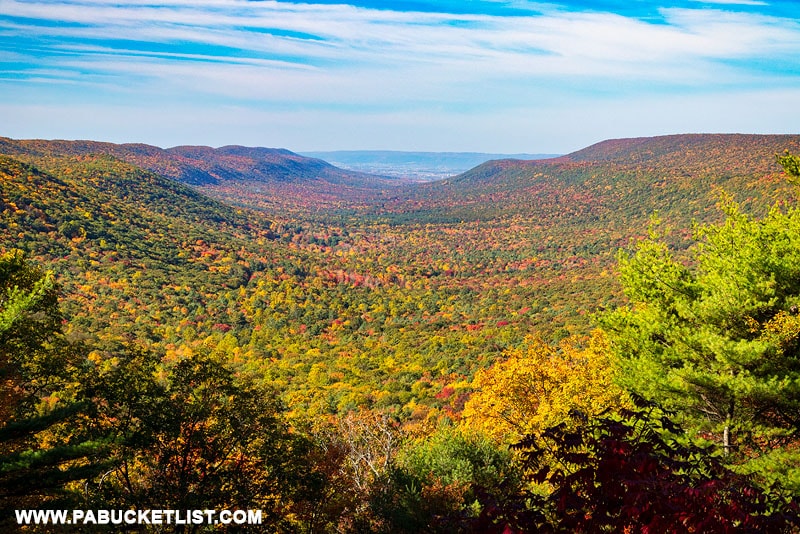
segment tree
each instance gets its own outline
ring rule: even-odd
[[[709,447],[687,443],[682,429],[656,404],[634,396],[635,408],[621,410],[619,415],[588,419],[580,414],[573,414],[574,424],[565,423],[528,437],[514,447],[521,450],[527,479],[531,482],[551,484],[553,491],[545,497],[524,492],[494,508],[486,508],[484,516],[492,522],[508,525],[513,532],[709,532],[795,532],[800,524],[797,502],[766,492],[748,477],[731,471]]]
[[[150,353],[129,351],[106,370],[98,372],[95,378],[96,390],[105,400],[95,419],[116,437],[115,468],[89,484],[97,503],[123,507],[189,509],[259,509],[263,511],[262,529],[277,531],[288,522],[293,503],[312,497],[319,478],[315,470],[306,461],[311,444],[306,439],[289,431],[273,392],[236,375],[225,363],[212,356],[198,353],[165,367]],[[113,354],[124,355],[126,351],[116,350]]]
[[[599,318],[621,365],[621,382],[632,391],[679,411],[693,431],[716,436],[726,453],[738,453],[738,457],[757,456],[796,440],[800,424],[800,273],[800,209],[774,207],[760,220],[743,213],[737,204],[725,197],[720,206],[726,217],[723,223],[698,227],[690,258],[677,258],[660,236],[651,229],[651,237],[641,242],[634,256],[619,255],[620,279],[630,304]]]
[[[793,184],[798,185],[798,179],[800,179],[800,157],[793,155],[788,150],[781,156],[777,156],[778,162],[783,168],[788,180]]]
[[[88,409],[90,403],[82,393],[79,380],[84,353],[80,347],[66,342],[61,333],[61,314],[58,307],[58,293],[52,274],[32,266],[19,251],[0,253],[0,506],[7,511],[15,507],[42,507],[45,503],[69,500],[69,482],[90,478],[105,467],[102,456],[107,448],[104,440],[94,440],[80,429],[73,428],[74,420]]]
[[[518,490],[519,478],[517,469],[507,448],[498,446],[486,437],[471,430],[443,425],[430,434],[418,437],[405,443],[399,452],[396,465],[390,476],[392,498],[383,500],[383,516],[393,532],[487,532],[479,523],[484,495]]]
[[[588,414],[597,414],[624,403],[624,392],[613,383],[610,348],[603,333],[597,329],[589,338],[567,337],[554,347],[536,338],[529,338],[522,348],[509,350],[505,360],[486,370],[478,371],[473,382],[475,391],[465,406],[463,417],[465,427],[480,430],[500,442],[512,443],[526,435],[566,421],[571,410],[579,410]]]
[[[3,418],[0,427],[0,529],[13,523],[13,508],[65,508],[78,506],[98,508],[261,509],[264,531],[294,530],[294,514],[319,496],[326,481],[311,461],[313,444],[303,434],[289,429],[274,391],[236,373],[227,364],[228,354],[220,350],[213,354],[187,350],[185,357],[165,363],[157,353],[113,341],[90,348],[69,343],[61,332],[62,322],[53,275],[31,266],[19,252],[0,255],[0,360]]]
[[[13,416],[19,402],[30,402],[36,400],[32,394],[40,387],[39,381],[43,380],[49,352],[45,345],[60,333],[61,314],[58,308],[57,294],[52,273],[42,271],[28,264],[21,251],[11,251],[0,254],[0,378],[2,382],[2,393],[0,397],[0,415],[5,421]]]

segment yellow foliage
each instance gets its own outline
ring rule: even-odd
[[[571,336],[554,347],[537,338],[527,337],[525,346],[508,351],[507,359],[477,373],[472,384],[474,392],[464,409],[462,423],[468,427],[483,432],[498,442],[514,443],[526,436],[567,420],[570,410],[577,410],[591,416],[624,403],[625,393],[613,383],[613,369],[608,342],[602,332],[598,330],[588,337]]]
[[[780,311],[763,327],[765,331],[762,337],[778,340],[781,345],[795,341],[800,334],[800,316]]]

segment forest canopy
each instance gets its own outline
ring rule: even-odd
[[[441,183],[411,194],[333,202],[306,219],[297,205],[268,212],[230,183],[213,185],[221,201],[205,196],[211,186],[189,188],[109,155],[44,152],[0,157],[0,386],[0,495],[3,527],[15,528],[14,509],[260,509],[263,532],[529,532],[797,530],[800,473],[797,469],[800,323],[800,213],[779,172],[763,173],[759,165],[712,154],[708,162],[688,161],[664,139],[652,144],[673,167],[622,159],[594,164],[578,159],[544,164],[493,163],[479,172],[509,171],[486,189],[459,189],[450,197]],[[798,157],[778,151],[785,177],[798,180]],[[727,196],[708,184],[731,161]],[[659,217],[676,229],[643,225],[660,202]],[[479,207],[484,195],[494,195],[496,212]],[[623,212],[615,216],[610,208],[616,199]],[[561,212],[545,208],[569,200]],[[704,207],[715,194],[719,209]]]

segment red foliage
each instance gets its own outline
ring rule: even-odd
[[[547,430],[540,436],[531,436],[518,446],[523,452],[530,479],[536,483],[549,482],[555,489],[548,498],[526,495],[490,511],[496,523],[506,523],[516,532],[669,532],[791,532],[800,528],[800,508],[795,501],[788,502],[766,492],[747,477],[732,472],[706,448],[682,444],[666,436],[681,431],[667,416],[642,399],[637,399],[639,410],[624,412],[621,418],[577,419],[578,427],[576,431],[563,424]],[[519,506],[525,498],[534,506]],[[556,455],[546,461],[547,452]]]
[[[437,394],[435,396],[436,399],[446,399],[450,397],[454,392],[455,391],[453,387],[449,386],[444,386],[441,391]]]

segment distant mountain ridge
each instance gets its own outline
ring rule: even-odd
[[[350,210],[407,221],[416,219],[441,221],[488,220],[497,217],[566,215],[571,208],[578,216],[615,218],[613,212],[621,210],[637,217],[657,211],[672,210],[683,218],[700,217],[712,210],[719,190],[725,190],[745,201],[765,205],[771,200],[785,197],[780,179],[769,178],[780,173],[774,156],[787,149],[800,154],[800,135],[702,134],[678,134],[664,136],[606,140],[563,156],[540,160],[493,159],[459,174],[425,184],[340,169],[320,159],[304,156],[285,149],[236,146],[181,146],[165,149],[143,144],[118,144],[90,141],[14,140],[0,137],[0,153],[24,160],[104,154],[177,181],[201,187],[204,193],[230,204],[253,207],[277,214],[308,215]],[[424,156],[429,165],[450,161],[454,153],[409,153],[386,151],[349,151],[353,159],[360,155],[398,166]],[[489,154],[463,153],[458,157],[483,159]]]
[[[608,140],[557,158],[536,161],[492,160],[446,180],[400,188],[388,199],[381,201],[381,210],[395,214],[395,220],[406,221],[422,219],[440,222],[491,220],[501,217],[533,216],[545,219],[568,216],[578,220],[594,221],[605,220],[607,225],[623,227],[636,217],[646,226],[648,217],[655,212],[673,214],[688,225],[694,217],[701,221],[713,212],[721,190],[731,194],[737,199],[761,210],[776,200],[793,199],[792,188],[779,177],[780,169],[775,156],[787,150],[800,154],[800,135],[694,134],[680,134],[667,136]],[[624,214],[624,220],[618,220],[619,214]]]
[[[774,162],[774,154],[785,149],[796,149],[800,135],[782,134],[765,135],[759,134],[676,134],[663,136],[614,139],[606,140],[566,155],[561,159],[576,162],[612,162],[639,165],[656,162],[660,165],[673,163],[683,165],[693,160],[695,164],[735,165],[737,161],[752,161],[757,157],[771,166]]]
[[[302,156],[285,149],[236,146],[226,146],[219,148],[200,146],[179,146],[165,149],[145,144],[117,144],[93,141],[33,140],[16,140],[0,137],[0,153],[16,156],[45,156],[103,154],[111,155],[123,161],[187,184],[203,186],[216,185],[232,181],[263,182],[267,183],[280,182],[314,181],[332,184],[344,184],[360,187],[371,187],[386,185],[387,179],[362,173],[340,169],[321,160]]]
[[[535,175],[543,169],[562,170],[581,168],[594,165],[620,170],[661,171],[679,170],[683,173],[693,173],[718,174],[726,176],[739,173],[768,173],[777,171],[775,156],[785,150],[800,151],[800,135],[716,134],[677,134],[664,136],[605,140],[580,150],[552,159],[532,161],[502,160],[488,162],[451,179],[448,183],[468,182],[474,185],[502,180],[511,173],[520,179],[526,169]]]

